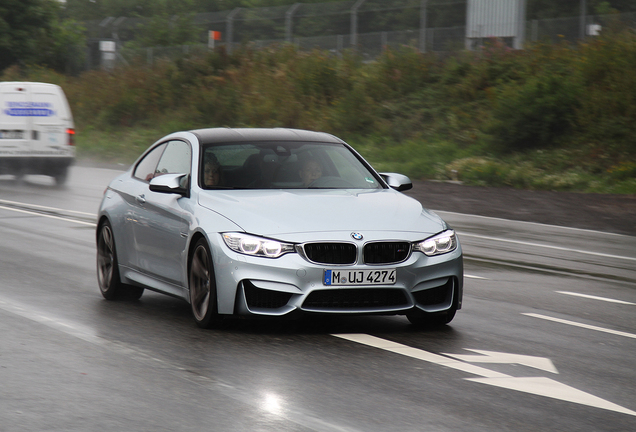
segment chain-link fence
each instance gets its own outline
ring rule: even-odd
[[[214,41],[215,46],[222,46],[229,52],[244,44],[263,47],[273,44],[292,43],[302,50],[321,49],[339,53],[346,49],[355,49],[368,58],[375,58],[387,47],[409,46],[422,52],[450,52],[477,47],[487,39],[496,37],[513,47],[521,47],[524,43],[541,41],[556,42],[565,40],[571,42],[596,35],[605,28],[618,25],[636,28],[636,12],[601,16],[586,15],[567,18],[532,20],[527,21],[524,14],[515,22],[516,34],[501,35],[491,34],[488,29],[476,37],[474,19],[466,16],[478,7],[484,8],[488,3],[498,5],[492,0],[348,0],[350,1],[304,4],[300,2],[290,6],[258,8],[239,8],[227,11],[195,14],[185,17],[171,17],[165,25],[176,32],[178,27],[186,25],[190,34],[194,34],[197,42],[179,46],[139,48],[139,41],[153,19],[119,17],[87,22],[89,42],[87,68],[93,68],[102,64],[98,43],[102,40],[115,41],[118,48],[115,59],[116,64],[138,61],[152,63],[159,57],[175,58],[188,54],[204,52],[209,48],[209,34],[213,30],[221,39]],[[525,0],[509,0],[517,3],[520,11],[525,5]]]

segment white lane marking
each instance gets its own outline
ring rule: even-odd
[[[101,345],[102,340],[97,335],[96,331],[88,327],[86,327],[74,322],[63,320],[57,317],[53,317],[43,312],[36,310],[29,306],[23,305],[17,302],[5,300],[0,297],[0,309],[44,325],[88,342]]]
[[[467,380],[475,382],[566,401],[635,416],[636,412],[553,380],[543,377],[515,377],[478,367],[468,368],[461,363],[443,356],[365,334],[332,334],[332,336],[414,358],[482,376],[479,378],[464,378]]]
[[[469,237],[515,244],[527,246],[537,247],[556,250],[583,254],[608,258],[636,261],[636,257],[630,257],[617,255],[607,254],[596,252],[557,246],[552,245],[535,243],[509,239],[500,238],[460,232],[456,231],[459,236]]]
[[[552,317],[539,314],[531,313],[522,313],[522,315],[555,322],[573,326],[588,329],[607,333],[626,337],[636,339],[636,334],[614,330],[596,326],[581,323],[562,319]]]
[[[602,297],[573,292],[561,291],[556,291],[556,293],[564,294],[567,295],[580,297],[584,298],[597,300],[614,303],[628,305],[636,305],[636,303],[629,302],[625,301]]]
[[[482,355],[460,355],[445,353],[441,354],[448,356],[464,361],[475,363],[515,364],[523,365],[529,367],[538,369],[557,374],[559,373],[558,371],[550,359],[541,357],[506,353],[497,352],[473,349],[466,349]]]
[[[30,208],[34,208],[52,211],[56,211],[60,212],[71,213],[88,216],[91,217],[95,217],[95,214],[78,211],[62,209],[58,208],[39,205],[34,204],[30,204],[19,202],[0,199],[0,203],[4,204],[13,205],[24,206]]]
[[[25,210],[0,205],[1,210],[2,209],[33,215],[43,217],[60,220],[76,223],[89,226],[95,226],[96,224],[94,223],[81,221],[79,220],[50,215],[45,214],[37,212],[33,212]]]
[[[464,275],[466,278],[477,279],[488,280],[487,278],[473,275],[466,274]]]
[[[466,380],[499,387],[533,394],[583,405],[594,407],[626,414],[636,416],[636,412],[630,410],[608,401],[545,377],[520,377],[518,378],[469,378]]]
[[[487,219],[488,220],[517,223],[529,225],[533,225],[543,227],[548,227],[557,229],[586,232],[613,236],[634,237],[629,235],[601,231],[595,230],[555,225],[533,222],[511,219],[506,219],[494,217],[447,211],[439,210],[430,210],[436,213],[463,216],[467,216],[473,218]]]

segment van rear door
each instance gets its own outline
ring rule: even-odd
[[[32,83],[31,88],[31,103],[33,107],[32,116],[32,150],[34,155],[50,156],[59,155],[67,155],[74,128],[70,107],[61,88],[53,84]]]
[[[28,88],[21,83],[7,82],[0,84],[0,156],[5,155],[15,156],[26,153],[30,150],[29,141],[30,143],[31,117],[23,115],[30,109],[30,98]]]

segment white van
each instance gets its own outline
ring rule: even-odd
[[[0,174],[12,174],[20,177],[26,174],[42,174],[52,176],[58,185],[64,184],[67,178],[69,166],[74,162],[75,156],[74,135],[75,131],[71,111],[62,88],[53,84],[30,82],[0,82]]]

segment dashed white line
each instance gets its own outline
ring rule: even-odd
[[[459,237],[472,237],[481,239],[528,246],[537,247],[556,250],[570,252],[607,258],[619,259],[623,260],[636,261],[636,257],[632,257],[608,254],[591,251],[568,248],[558,246],[528,242],[517,240],[486,236],[456,231]]]
[[[92,213],[70,210],[62,209],[53,207],[31,204],[7,200],[0,199],[0,204],[14,205],[21,206],[26,206],[30,208],[37,209],[60,212],[71,213],[92,217],[96,215]]]
[[[580,297],[590,299],[602,301],[614,303],[628,305],[636,305],[636,303],[629,302],[625,301],[602,297],[591,295],[579,293],[563,291],[555,291],[558,293],[567,295]]]
[[[479,276],[466,274],[463,276],[467,278],[476,279],[487,280],[487,278]]]
[[[506,223],[518,223],[518,224],[552,228],[561,230],[565,230],[585,232],[612,236],[633,237],[628,235],[601,231],[596,230],[579,228],[563,226],[533,222],[519,220],[499,218],[490,216],[485,216],[463,213],[440,210],[436,210],[430,209],[435,213],[441,215],[447,214],[450,215],[467,216],[471,218],[498,221]]]
[[[559,323],[582,328],[598,331],[621,336],[636,339],[636,334],[609,329],[605,328],[572,321],[557,318],[539,314],[531,313],[521,313],[523,315],[536,318]]]
[[[95,223],[81,221],[79,220],[57,216],[44,214],[42,213],[29,211],[0,205],[0,208],[3,209],[22,213],[54,219],[77,223],[80,224],[90,226],[95,226]]]

